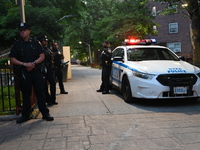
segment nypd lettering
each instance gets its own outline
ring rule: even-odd
[[[182,69],[183,68],[169,68],[167,72],[170,73],[187,73],[187,71]]]

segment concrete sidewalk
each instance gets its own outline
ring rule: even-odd
[[[200,119],[199,111],[186,113],[178,112],[158,112],[141,109],[125,103],[117,92],[106,95],[103,95],[95,91],[99,88],[101,82],[100,78],[101,70],[80,66],[72,66],[72,76],[73,78],[64,83],[66,90],[70,93],[66,95],[57,94],[57,100],[59,104],[51,107],[49,107],[51,115],[56,119],[51,123],[41,119],[41,114],[37,118],[21,124],[16,124],[15,121],[0,121],[0,150],[189,150],[199,150],[200,144]],[[60,92],[57,85],[57,93]]]

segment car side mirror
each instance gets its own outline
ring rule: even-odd
[[[123,61],[123,58],[120,56],[115,56],[114,58],[113,56],[113,61]]]
[[[179,60],[186,61],[185,57],[184,56],[180,56],[179,59]]]

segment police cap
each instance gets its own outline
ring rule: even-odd
[[[20,23],[18,27],[21,31],[21,29],[26,29],[30,30],[31,26],[30,24],[26,23]]]
[[[41,42],[44,41],[48,41],[48,39],[46,35],[42,35],[44,36],[39,37],[39,41]]]

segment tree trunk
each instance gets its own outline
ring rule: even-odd
[[[189,10],[191,25],[191,38],[192,42],[193,56],[193,64],[199,67],[200,67],[200,8],[197,1],[195,0],[192,0],[188,1],[188,3],[189,7],[190,5]]]
[[[193,64],[199,67],[200,67],[200,32],[199,28],[195,25],[193,25],[192,30],[191,37],[192,35],[192,40],[193,56]],[[198,23],[199,22],[198,24],[200,24],[200,17],[199,19]],[[191,25],[193,24],[192,22]]]

